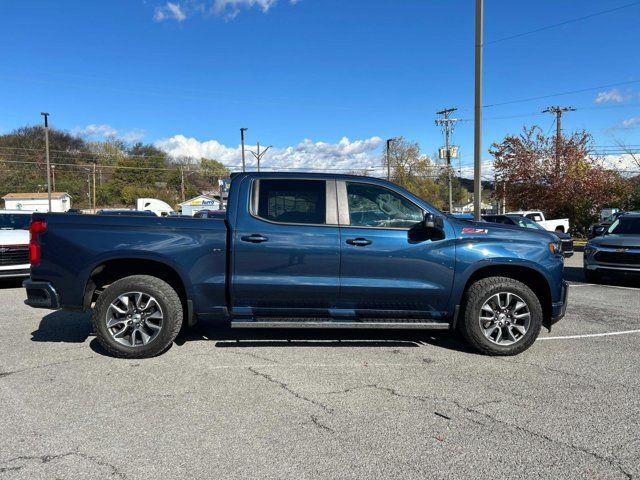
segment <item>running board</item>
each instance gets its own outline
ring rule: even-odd
[[[241,320],[231,320],[231,328],[311,328],[356,329],[397,329],[446,330],[450,329],[450,324],[443,322],[358,322],[336,321],[263,321]]]

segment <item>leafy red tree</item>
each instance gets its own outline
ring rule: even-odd
[[[546,137],[538,125],[529,128],[525,127],[520,135],[509,135],[500,143],[494,143],[489,151],[495,159],[494,166],[497,177],[506,184],[505,192],[508,209],[541,209],[550,217],[568,217],[577,231],[583,231],[591,222],[596,220],[600,209],[604,207],[623,207],[629,196],[629,186],[627,181],[617,173],[603,167],[600,159],[592,157],[589,153],[592,136],[585,131],[576,132],[567,137],[563,137],[558,147],[559,159],[556,163],[556,152],[555,137]]]

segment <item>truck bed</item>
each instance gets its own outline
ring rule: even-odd
[[[36,213],[33,218],[47,221],[47,230],[40,238],[42,253],[41,264],[32,267],[31,277],[34,281],[45,279],[51,282],[59,295],[60,308],[83,309],[90,306],[92,298],[85,298],[85,288],[93,274],[108,275],[110,270],[124,271],[133,275],[140,267],[154,262],[177,274],[184,284],[188,298],[195,299],[196,304],[190,305],[191,313],[214,314],[225,304],[225,292],[227,249],[227,230],[226,219],[200,219],[189,217],[144,217],[81,215],[73,215],[58,213]]]

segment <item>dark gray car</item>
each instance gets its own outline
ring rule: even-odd
[[[602,236],[591,239],[587,244],[584,251],[584,272],[588,281],[599,282],[604,275],[627,275],[640,276],[640,213],[625,213],[615,220]]]

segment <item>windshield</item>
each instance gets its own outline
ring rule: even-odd
[[[640,235],[640,216],[628,217],[623,216],[619,218],[611,225],[607,231],[608,234],[633,235]]]
[[[516,223],[519,226],[524,228],[528,228],[541,230],[545,230],[543,227],[534,221],[528,218],[524,217],[512,217],[512,218]]]
[[[30,214],[22,214],[0,213],[0,229],[8,229],[12,230],[17,229],[24,230],[28,230],[29,228],[31,216]]]

